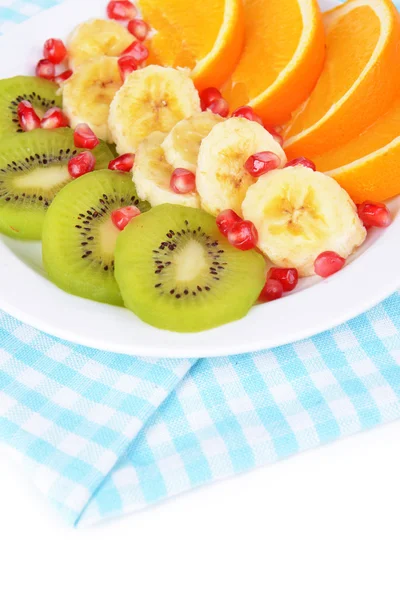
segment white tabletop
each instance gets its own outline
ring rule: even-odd
[[[400,421],[276,464],[191,493],[152,509],[87,529],[67,529],[5,451],[0,449],[0,525],[2,565],[0,577],[0,597],[9,600],[23,600],[37,597],[43,600],[315,600],[400,600],[399,556],[400,518]]]

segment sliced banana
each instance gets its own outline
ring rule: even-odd
[[[141,199],[149,201],[152,206],[168,203],[197,208],[200,206],[200,199],[197,193],[181,194],[177,194],[171,190],[170,185],[171,176],[174,170],[165,158],[162,144],[167,134],[160,132],[153,132],[139,144],[135,158],[135,164],[133,170],[133,180],[136,186],[137,192]]]
[[[280,145],[275,140],[271,134],[259,124],[243,118],[234,117],[214,126],[209,135],[202,141],[198,158],[197,179],[197,188],[201,198],[202,209],[214,215],[226,209],[232,209],[241,215],[241,205],[248,189],[256,180],[245,170],[244,165],[246,161],[252,154],[263,151],[270,151],[276,154],[281,160],[281,166],[286,165],[286,156]]]
[[[167,161],[175,168],[185,168],[193,172],[196,172],[200,147],[202,141],[211,131],[214,126],[224,120],[222,117],[209,111],[205,111],[183,120],[176,124],[167,136],[163,143],[163,147]]]
[[[78,25],[70,36],[67,44],[68,56],[70,67],[74,70],[83,63],[93,58],[102,56],[119,57],[125,49],[135,41],[135,37],[122,25],[114,20],[94,19]]]
[[[71,127],[75,127],[79,123],[87,123],[99,138],[111,143],[113,140],[108,125],[108,120],[110,105],[115,95],[122,85],[122,81],[118,65],[118,59],[109,57],[98,57],[82,64],[66,82],[63,87],[63,108],[70,121]]]
[[[333,251],[346,258],[365,240],[366,231],[358,217],[356,208],[350,197],[335,180],[323,174],[301,166],[297,166],[273,171],[261,176],[256,184],[249,189],[242,205],[243,217],[255,223],[259,236],[259,248],[279,267],[296,267],[302,277],[314,274],[314,262],[318,255],[325,251]]]
[[[109,126],[119,153],[135,152],[140,142],[154,131],[169,132],[176,123],[200,111],[200,104],[198,92],[189,76],[189,70],[168,68],[152,65],[132,73],[127,78],[111,104],[109,120]]]

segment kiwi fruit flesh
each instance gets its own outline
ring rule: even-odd
[[[115,275],[126,307],[133,311],[142,321],[159,328],[179,332],[196,332],[216,327],[244,317],[257,299],[265,283],[266,266],[264,258],[255,251],[242,251],[231,246],[218,230],[214,218],[201,210],[177,205],[163,204],[134,219],[118,237],[115,255]]]
[[[33,131],[9,136],[0,141],[0,232],[16,238],[33,240],[41,238],[43,223],[46,212],[54,197],[60,189],[72,180],[68,171],[68,160],[83,150],[75,148],[73,131],[67,127],[51,130],[37,129]],[[105,169],[113,156],[106,143],[102,142],[92,151],[96,158],[96,169]]]
[[[62,101],[61,95],[57,95],[59,88],[56,84],[48,80],[42,78],[31,76],[18,76],[0,80],[0,137],[14,133],[22,133],[17,114],[17,108],[19,103],[24,100],[30,101],[32,105],[39,117],[42,117],[47,110],[54,107],[61,107]]]
[[[64,290],[75,295],[101,302],[117,305],[123,304],[119,289],[114,276],[114,252],[117,239],[121,233],[111,221],[111,212],[124,206],[135,205],[143,212],[150,209],[150,204],[139,200],[130,174],[116,171],[100,170],[85,175],[75,180],[62,189],[54,200],[47,213],[43,229],[42,248],[44,266],[51,281]]]

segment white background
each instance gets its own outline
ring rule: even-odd
[[[400,491],[399,474],[400,452],[400,421],[227,481],[210,486],[164,503],[155,508],[87,529],[69,530],[30,483],[20,467],[0,447],[0,599],[21,600],[36,598],[43,600],[304,600],[400,600]]]

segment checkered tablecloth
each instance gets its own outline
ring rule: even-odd
[[[373,310],[331,331],[301,342],[268,351],[221,359],[181,360],[133,358],[77,346],[46,335],[0,312],[0,439],[23,461],[36,484],[71,524],[92,523],[100,519],[139,509],[192,488],[260,466],[400,417],[400,294],[395,294]],[[18,22],[40,9],[57,4],[56,0],[37,0],[30,2],[0,0],[0,31],[7,30],[11,21]]]

